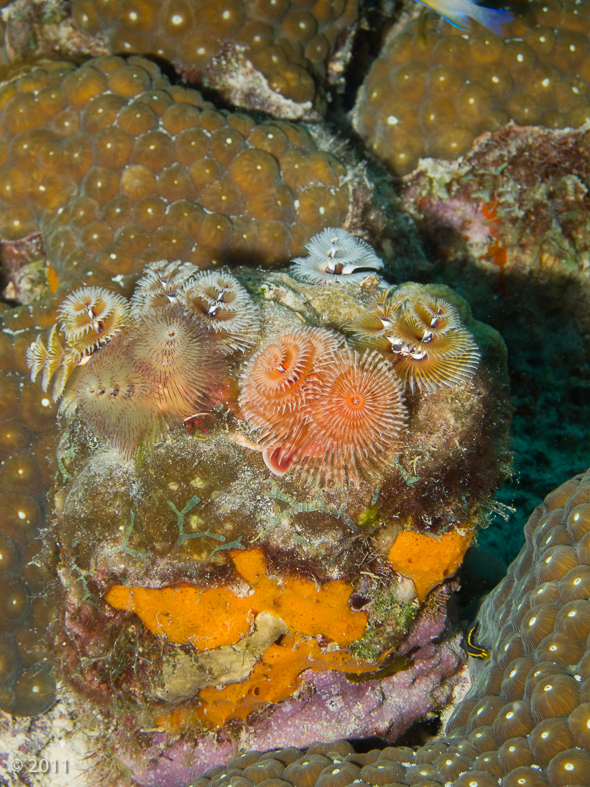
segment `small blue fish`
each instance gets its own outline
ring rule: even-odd
[[[480,6],[471,0],[417,0],[424,5],[436,11],[452,25],[462,30],[469,31],[470,27],[469,18],[474,19],[492,32],[500,36],[503,35],[503,24],[511,20],[513,16],[509,11],[492,9]]]

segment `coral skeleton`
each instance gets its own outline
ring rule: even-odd
[[[351,235],[343,229],[335,228],[327,228],[312,238],[306,246],[309,253],[307,257],[294,258],[291,268],[293,275],[307,282],[325,283],[331,281],[349,281],[362,282],[370,272],[383,269],[383,262],[375,253],[372,247],[360,238]]]

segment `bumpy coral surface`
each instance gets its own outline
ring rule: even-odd
[[[18,715],[35,715],[48,709],[55,702],[55,681],[51,665],[51,656],[44,643],[44,637],[56,616],[58,601],[53,550],[43,544],[43,534],[47,526],[47,504],[45,494],[51,485],[56,468],[55,455],[55,426],[56,408],[50,397],[25,378],[25,347],[18,331],[24,325],[10,308],[0,314],[2,329],[0,336],[0,652],[0,706],[3,711]],[[25,324],[32,321],[27,309]],[[56,314],[52,309],[50,319],[56,319]],[[14,326],[16,333],[8,326]]]
[[[578,127],[590,119],[590,19],[584,3],[535,0],[523,14],[504,24],[504,36],[500,37],[475,25],[468,35],[431,13],[394,32],[370,70],[359,94],[354,112],[354,125],[374,153],[389,165],[394,174],[404,175],[414,169],[420,157],[455,159],[467,152],[478,135],[497,129],[511,120],[522,125],[543,125],[551,128]]]
[[[290,750],[245,753],[206,773],[197,785],[254,784],[262,771],[291,784],[346,785],[354,783],[465,787],[511,787],[515,785],[543,787],[590,784],[590,657],[587,646],[590,629],[590,471],[567,482],[550,494],[531,516],[525,531],[526,543],[507,576],[485,601],[479,616],[481,643],[492,649],[491,660],[475,663],[474,687],[458,707],[448,725],[445,736],[415,751],[405,747],[392,747],[355,755],[349,743],[315,744],[301,755]]]
[[[229,81],[234,83],[234,91],[230,90],[234,103],[268,109],[269,103],[263,101],[263,94],[274,94],[288,100],[278,102],[283,117],[302,113],[295,105],[305,103],[309,106],[322,94],[330,61],[344,45],[357,18],[357,0],[306,0],[295,2],[288,0],[221,0],[174,0],[164,3],[154,0],[122,0],[118,2],[96,3],[91,0],[74,0],[71,12],[82,30],[107,35],[110,50],[115,54],[150,54],[167,60],[201,82],[217,85],[227,93]]]
[[[205,268],[218,266],[231,256],[234,262],[253,260],[269,265],[286,264],[319,229],[344,224],[351,208],[353,188],[344,182],[348,169],[332,155],[319,150],[309,133],[299,126],[279,121],[258,123],[245,114],[217,111],[195,91],[171,85],[155,65],[144,59],[107,57],[90,61],[78,68],[68,63],[46,63],[14,78],[0,90],[3,136],[0,175],[0,234],[7,240],[21,238],[39,230],[45,235],[52,287],[70,287],[73,281],[95,284],[141,270],[146,264],[163,259],[181,259]]]

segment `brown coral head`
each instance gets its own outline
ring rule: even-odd
[[[201,325],[197,319],[178,305],[170,304],[150,312],[128,332],[128,340],[134,365],[147,381],[159,411],[173,418],[184,419],[194,413],[196,407],[206,408],[212,405],[215,390],[224,384],[226,370],[219,351],[209,331]]]
[[[199,270],[195,265],[178,260],[174,261],[161,260],[148,264],[144,270],[142,277],[138,280],[131,300],[131,314],[136,318],[146,313],[149,309],[179,302],[179,293],[185,282]]]
[[[406,409],[403,400],[403,386],[389,364],[376,351],[366,351],[362,356],[347,348],[340,351],[322,377],[321,385],[316,388],[306,402],[305,413],[310,425],[306,456],[301,465],[306,475],[318,482],[330,479],[340,485],[348,481],[356,484],[362,475],[373,476],[385,467],[398,447],[407,417]]]
[[[80,288],[69,294],[59,307],[58,312],[61,319],[61,327],[65,335],[68,346],[81,354],[90,353],[99,346],[108,342],[125,324],[129,315],[129,305],[127,300],[120,295],[104,288],[91,286]]]
[[[302,405],[307,392],[317,384],[324,372],[333,360],[340,343],[338,337],[330,331],[306,326],[287,331],[260,348],[247,364],[240,379],[241,392],[239,402],[243,415],[250,425],[261,432],[260,440],[266,445],[293,435],[302,424]]]
[[[76,385],[74,401],[81,415],[98,437],[107,441],[120,450],[126,458],[130,458],[142,437],[148,434],[154,436],[161,430],[161,421],[151,396],[150,385],[145,377],[134,364],[129,348],[122,339],[118,339],[94,355],[82,369]]]
[[[258,310],[246,290],[233,275],[223,272],[200,272],[188,279],[179,294],[179,302],[183,304],[187,310],[194,314],[210,329],[220,345],[228,350],[244,350],[256,342],[260,327]]]

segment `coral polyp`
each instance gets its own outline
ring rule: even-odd
[[[361,282],[369,273],[383,268],[383,262],[376,254],[371,246],[360,238],[351,235],[343,229],[335,228],[327,228],[312,238],[306,246],[308,253],[306,257],[295,258],[291,268],[293,275],[305,281],[319,283],[334,281],[350,281]]]
[[[407,284],[395,289],[391,289],[379,297],[372,308],[360,314],[351,325],[355,344],[376,348],[389,358],[410,392],[421,391],[432,393],[443,387],[453,388],[471,379],[474,375],[480,360],[480,352],[472,335],[463,327],[459,314],[453,306],[442,299],[433,297],[419,285]]]
[[[367,351],[361,356],[350,348],[342,348],[321,378],[321,384],[313,389],[305,400],[305,413],[308,423],[308,444],[301,465],[305,475],[317,482],[331,480],[340,486],[348,482],[356,484],[362,476],[377,476],[387,465],[400,444],[400,439],[407,421],[407,414],[403,398],[403,384],[387,362],[375,351]]]
[[[179,302],[208,328],[220,346],[230,351],[243,350],[255,343],[259,334],[259,318],[258,311],[248,293],[235,277],[226,272],[200,272],[188,278],[178,295]]]

